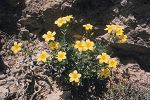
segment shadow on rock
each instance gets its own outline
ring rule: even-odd
[[[132,58],[136,60],[139,64],[141,68],[142,69],[148,72],[150,72],[150,66],[149,68],[150,64],[150,48],[143,46],[136,45],[134,44],[135,45],[129,44],[115,44],[111,46],[113,47],[112,48],[115,54],[121,59],[123,59],[125,57]]]
[[[6,74],[6,69],[8,68],[7,65],[5,65],[1,57],[1,54],[0,57],[0,74]]]
[[[19,20],[22,14],[22,10],[25,6],[25,0],[0,0],[0,14],[1,12],[0,17],[0,30],[4,31],[5,32],[10,34],[15,33],[16,33],[18,29],[16,28],[18,28],[17,24],[18,18]]]

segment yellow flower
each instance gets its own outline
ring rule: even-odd
[[[62,60],[66,59],[66,53],[61,51],[59,51],[56,57],[58,60],[59,61],[61,62]]]
[[[86,24],[82,26],[86,29],[85,30],[89,31],[87,30],[92,30],[93,29],[93,25],[89,24]]]
[[[50,56],[47,52],[43,51],[39,54],[37,54],[37,59],[38,63],[40,61],[46,62],[47,58]]]
[[[71,15],[67,15],[69,16],[63,17],[67,22],[70,22],[71,19],[73,19],[73,16]]]
[[[102,55],[98,55],[97,58],[98,60],[99,58],[99,62],[102,63],[108,63],[108,62],[110,58],[109,54],[108,56],[107,53],[102,53]]]
[[[125,29],[124,28],[123,26],[119,25],[115,25],[116,29],[116,31],[121,30]]]
[[[58,49],[60,48],[60,46],[59,42],[50,42],[48,45],[51,50]]]
[[[20,51],[21,51],[21,47],[22,43],[20,43],[14,42],[14,44],[11,48],[11,49],[15,55],[17,53]]]
[[[121,44],[122,43],[123,43],[127,41],[127,35],[122,34],[122,35],[119,36]]]
[[[110,70],[107,68],[102,68],[100,74],[101,76],[107,78],[109,75],[110,77]]]
[[[77,83],[79,83],[80,80],[79,80],[81,76],[81,74],[79,74],[75,69],[73,72],[69,74],[70,80],[70,82],[74,82],[73,81]]]
[[[122,35],[124,31],[122,30],[116,30],[116,35],[118,36]]]
[[[108,33],[115,32],[117,36],[122,35],[124,31],[123,32],[124,27],[120,25],[115,25],[111,24],[113,25],[106,25],[106,27],[107,28],[103,29],[108,31]]]
[[[74,48],[79,50],[80,52],[85,51],[88,49],[86,48],[85,47],[86,44],[84,40],[80,41],[76,41],[75,46],[74,44]]]
[[[107,28],[103,29],[108,31],[108,33],[114,32],[116,30],[116,26],[114,25],[106,25],[106,27]]]
[[[116,68],[118,64],[118,60],[117,62],[116,58],[111,58],[110,60],[109,58],[108,67],[111,68]]]
[[[55,24],[59,27],[60,27],[65,24],[67,23],[66,18],[64,17],[60,18],[58,18],[55,22]]]
[[[85,46],[86,49],[90,50],[94,50],[94,42],[89,40],[88,38],[85,43],[86,43]]]
[[[45,34],[41,37],[44,38],[46,42],[50,41],[51,40],[55,40],[55,37],[54,37],[56,33],[57,32],[54,32],[48,31],[47,34]]]

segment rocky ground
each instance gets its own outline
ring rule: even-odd
[[[47,73],[45,67],[40,67],[44,65],[38,65],[31,61],[35,59],[34,55],[29,57],[22,53],[20,53],[17,55],[13,55],[10,51],[10,47],[15,39],[16,40],[22,42],[27,46],[28,46],[31,51],[33,50],[35,51],[31,53],[37,54],[38,50],[47,49],[45,44],[41,42],[37,38],[50,29],[58,31],[57,30],[56,26],[53,25],[55,19],[59,18],[58,17],[72,14],[76,19],[72,26],[73,30],[72,34],[80,33],[82,29],[77,23],[83,24],[88,22],[94,25],[95,37],[99,36],[105,38],[103,30],[106,24],[115,23],[120,24],[125,27],[125,31],[129,38],[126,44],[116,44],[112,45],[112,49],[114,53],[120,60],[120,66],[114,74],[117,74],[117,77],[111,79],[116,82],[120,81],[120,83],[115,83],[114,81],[113,87],[116,87],[118,91],[124,90],[125,93],[121,92],[122,94],[117,93],[117,94],[112,93],[110,88],[110,93],[106,94],[105,98],[108,100],[111,98],[119,100],[128,100],[122,97],[126,97],[130,100],[144,100],[150,100],[150,12],[149,14],[150,6],[150,0],[20,0],[0,0],[0,40],[1,38],[0,46],[1,51],[0,60],[0,99],[4,99],[9,100],[13,99],[22,100],[30,100],[34,99],[41,100],[52,100],[53,96],[54,98],[53,100],[65,99],[70,98],[69,93],[62,91],[50,77],[46,77]],[[29,43],[24,40],[29,40],[29,32],[36,34],[37,37],[31,36],[34,39]],[[132,94],[131,92],[127,92],[131,89],[135,91],[132,96],[128,94]],[[18,39],[19,34],[21,34],[21,38],[23,39]],[[121,87],[125,85],[125,89]],[[29,76],[35,76],[33,78]],[[120,98],[117,96],[120,95]]]
[[[64,91],[58,86],[56,81],[55,81],[50,77],[46,77],[50,75],[48,75],[45,65],[39,64],[37,64],[34,62],[36,58],[35,54],[44,49],[44,50],[48,49],[46,44],[44,42],[40,42],[38,39],[32,40],[32,42],[27,41],[23,41],[19,39],[14,39],[21,42],[26,46],[28,47],[29,51],[33,51],[33,55],[31,57],[26,55],[25,53],[20,53],[14,56],[10,50],[11,45],[12,45],[14,40],[12,38],[10,39],[6,39],[6,40],[1,51],[2,57],[4,64],[6,67],[0,75],[0,99],[2,100],[4,99],[9,100],[11,99],[16,100],[14,99],[21,100],[35,100],[33,99],[40,100],[70,100],[70,91]],[[143,100],[149,100],[150,98],[150,73],[145,70],[141,69],[141,67],[134,59],[127,57],[120,59],[121,62],[118,68],[114,71],[113,76],[111,79],[111,81],[108,86],[108,95],[107,92],[103,98],[103,99],[110,100],[108,99],[115,98],[112,100],[128,100],[125,98],[129,98],[131,100],[136,98],[136,100],[142,100],[138,98],[143,98]],[[134,91],[133,95],[129,95],[132,93],[128,93],[129,89],[133,89],[129,91],[133,92]],[[116,92],[112,93],[113,89],[115,89],[119,92]],[[119,91],[123,91],[121,93],[121,95]],[[117,98],[119,99],[114,99]]]

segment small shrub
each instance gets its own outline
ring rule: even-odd
[[[111,42],[119,42],[123,43],[127,40],[127,36],[123,34],[123,26],[117,25],[109,25],[104,29],[110,34],[110,38],[108,42],[104,42],[104,41],[91,38],[93,35],[93,29],[94,25],[88,24],[82,25],[86,32],[86,34],[83,34],[81,39],[77,39],[73,37],[68,28],[70,24],[74,19],[72,15],[67,16],[63,17],[57,19],[54,23],[60,28],[60,33],[59,34],[54,31],[49,31],[41,37],[45,40],[46,45],[49,47],[49,51],[41,51],[41,53],[37,54],[37,63],[41,62],[46,65],[48,65],[49,70],[48,70],[52,77],[59,81],[62,85],[70,89],[72,94],[73,98],[78,98],[76,97],[83,98],[95,98],[101,94],[106,88],[107,83],[109,78],[112,74],[112,69],[114,69],[118,66],[119,62],[116,58],[111,57],[112,52],[108,49]],[[17,53],[22,50],[21,49],[21,45],[17,46],[16,42],[15,41],[14,45],[11,50],[16,54]]]

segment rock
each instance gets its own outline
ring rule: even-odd
[[[15,0],[6,0],[3,2],[2,0],[0,11],[0,13],[1,11],[3,16],[0,16],[0,25],[3,25],[3,30],[5,29],[16,28],[19,24],[18,28],[20,29],[24,26],[28,31],[33,33],[42,34],[48,30],[52,30],[56,29],[55,25],[53,25],[54,22],[58,17],[63,16],[70,14],[73,14],[76,18],[77,20],[83,24],[86,23],[90,23],[94,25],[95,27],[95,35],[101,35],[107,33],[103,30],[105,26],[105,25],[111,23],[118,23],[124,25],[126,28],[126,33],[131,36],[131,41],[138,44],[145,45],[145,46],[150,44],[149,41],[149,21],[150,23],[149,14],[150,7],[149,6],[150,2],[147,0],[129,0],[131,1],[123,0],[102,0],[104,1],[96,0],[44,0],[25,0],[21,1]],[[4,10],[6,5],[11,5],[11,7],[8,11]],[[74,31],[79,32],[81,32],[80,28],[76,28],[76,26],[75,25]],[[12,11],[10,9],[16,9],[15,12]],[[7,23],[8,26],[2,24]],[[6,14],[9,13],[7,18]],[[5,18],[7,20],[1,20]],[[10,21],[8,22],[2,22],[4,21]],[[18,21],[18,22],[16,25],[16,21]],[[11,19],[9,18],[11,15]]]
[[[72,14],[77,20],[77,22],[72,26],[74,30],[73,31],[77,33],[80,33],[82,28],[83,27],[79,26],[81,24],[90,23],[94,25],[95,27],[95,33],[98,33],[94,35],[97,35],[104,34],[104,33],[103,29],[106,24],[110,22],[114,13],[112,8],[113,8],[114,5],[115,7],[116,1],[108,0],[102,1],[96,0],[90,1],[92,0],[26,0],[26,7],[23,11],[22,17],[18,22],[21,27],[25,27],[28,30],[33,33],[40,34],[42,34],[49,30],[57,30],[57,28],[55,24],[54,26],[54,21],[59,17],[68,15]],[[78,22],[78,25],[75,24]]]
[[[119,56],[120,59],[124,59],[124,57],[128,57],[133,58],[140,64],[141,68],[145,70],[146,71],[150,71],[150,66],[149,68],[150,64],[150,48],[144,47],[146,46],[142,46],[135,44],[126,43],[124,44],[112,44],[112,48],[115,54]]]
[[[149,14],[150,8],[150,1],[146,0],[129,0],[131,1],[125,0],[73,0],[26,0],[26,7],[23,11],[22,13],[22,17],[18,22],[21,26],[22,27],[26,28],[30,32],[38,34],[42,34],[49,30],[57,30],[56,26],[53,24],[56,19],[61,16],[64,16],[68,14],[73,14],[73,15],[77,20],[76,24],[77,23],[81,24],[90,23],[94,25],[95,26],[94,35],[96,36],[105,34],[107,32],[103,30],[107,24],[111,24],[111,23],[123,25],[125,28],[125,32],[128,36],[128,42],[125,44],[117,44],[113,45],[113,49],[116,54],[119,54],[119,56],[124,55],[128,56],[133,57],[143,66],[144,65],[147,69],[149,65],[150,67],[150,56],[149,52],[150,48],[150,17],[149,19],[150,13]],[[73,27],[73,31],[77,33],[80,33],[82,29],[81,26],[74,25]],[[142,59],[146,59],[146,61],[144,60]]]
[[[0,81],[0,86],[4,85],[5,83],[6,85],[6,81],[4,80],[2,81]]]
[[[146,70],[146,71],[150,71],[150,67],[149,69],[150,63],[150,31],[149,33],[150,25],[150,21],[149,17],[150,13],[149,14],[150,7],[148,6],[150,3],[148,0],[134,0],[126,1],[128,0],[123,0],[120,2],[114,2],[114,4],[112,8],[109,10],[114,11],[114,13],[112,19],[110,19],[108,24],[119,24],[124,26],[125,28],[125,34],[129,35],[128,36],[128,40],[127,43],[123,44],[112,44],[112,48],[113,48],[115,54],[116,54],[122,58],[123,56],[130,57],[131,57],[137,60],[140,65],[144,67],[142,68]],[[107,34],[105,35],[99,36],[107,40]]]
[[[0,99],[3,100],[4,100],[8,92],[8,89],[4,88],[6,87],[0,86]]]
[[[24,4],[24,0],[0,0],[0,14],[1,12],[0,17],[0,30],[1,30],[10,34],[15,33],[16,33],[18,29],[17,24],[18,19],[20,19],[22,13],[22,9],[26,6]]]
[[[38,33],[43,33],[50,29],[50,30],[54,30],[54,20],[56,20],[56,19],[66,13],[65,12],[65,11],[70,9],[71,3],[72,5],[73,0],[68,0],[70,1],[66,0],[26,0],[26,7],[23,11],[23,15],[21,19],[20,19],[18,23],[22,26],[20,27],[24,27],[28,30],[33,33],[40,34]]]
[[[123,44],[113,44],[112,46],[115,53],[120,56],[120,59],[122,56],[131,57],[137,60],[140,65],[144,67],[142,68],[146,70],[146,71],[150,71],[150,67],[149,69],[150,63],[150,36],[149,32],[150,26],[150,21],[149,17],[150,13],[149,14],[150,7],[148,6],[150,3],[148,0],[140,0],[138,1],[134,0],[129,1],[131,2],[127,2],[126,6],[123,7],[119,6],[119,13],[118,11],[119,16],[116,16],[112,21],[112,23],[117,23],[122,25],[125,26],[125,32],[126,32],[128,36],[128,40],[127,43]]]
[[[148,6],[149,2],[146,0],[138,0],[140,1],[133,0],[129,1],[125,0],[107,0],[103,1],[95,0],[48,0],[26,0],[26,7],[23,11],[22,14],[22,18],[20,19],[18,23],[23,27],[24,27],[28,30],[33,33],[43,33],[48,30],[53,30],[57,28],[53,25],[53,24],[56,19],[61,16],[64,16],[68,14],[73,14],[79,22],[83,24],[86,23],[90,23],[94,25],[96,30],[97,35],[105,34],[106,32],[103,30],[106,24],[113,23],[117,23],[125,25],[128,29],[127,28],[127,33],[141,35],[145,30],[145,29],[149,28],[148,25],[144,26],[142,24],[146,24],[149,19],[149,11],[150,7]],[[79,32],[81,32],[80,29],[75,26],[74,31]],[[145,33],[144,37],[148,35]],[[139,6],[140,4],[140,8],[139,10]],[[146,19],[146,20],[143,19],[147,18]],[[137,12],[139,13],[134,13]]]
[[[6,69],[8,68],[4,63],[1,56],[0,54],[0,74],[3,74],[1,73],[6,74]]]

